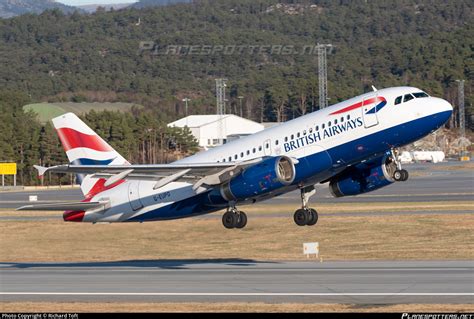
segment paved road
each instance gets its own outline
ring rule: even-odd
[[[315,261],[299,262],[260,262],[236,259],[227,261],[219,260],[137,261],[94,263],[54,264],[16,264],[0,263],[0,301],[7,301],[155,301],[253,301],[374,304],[415,303],[472,303],[474,299],[474,261],[400,262],[320,262]]]
[[[312,203],[375,202],[408,202],[431,201],[468,201],[474,199],[474,172],[468,169],[458,170],[449,170],[453,166],[459,166],[460,162],[449,162],[434,164],[411,164],[405,166],[412,174],[408,182],[395,183],[379,190],[369,193],[357,196],[338,198],[334,198],[330,195],[327,184],[317,186],[318,194],[312,198]],[[15,208],[29,204],[28,195],[37,195],[40,203],[59,201],[77,201],[83,199],[82,193],[77,189],[36,191],[22,191],[0,192],[0,208]],[[272,205],[284,203],[293,203],[298,204],[300,200],[299,192],[291,192],[260,204]]]

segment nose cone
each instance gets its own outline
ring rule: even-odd
[[[441,110],[441,112],[448,112],[452,113],[453,111],[453,106],[447,101],[443,99],[439,99],[439,107]]]
[[[448,121],[451,116],[453,112],[453,108],[451,104],[447,101],[443,99],[439,98],[435,98],[434,104],[433,107],[435,107],[437,112],[434,115],[434,116],[436,123],[436,128],[438,128],[445,124]]]

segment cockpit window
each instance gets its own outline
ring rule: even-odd
[[[413,99],[414,99],[413,95],[409,94],[405,94],[407,95],[404,95],[404,101],[402,102],[407,102]]]
[[[395,101],[395,105],[400,104],[402,101],[402,97],[404,96],[400,96],[396,98]]]
[[[427,93],[423,92],[416,92],[418,93],[413,93],[413,96],[416,98],[420,98],[429,97],[429,95]]]

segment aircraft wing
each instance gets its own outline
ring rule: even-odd
[[[88,174],[98,178],[107,178],[105,186],[113,184],[123,179],[146,180],[157,181],[153,189],[157,189],[164,186],[169,183],[180,180],[198,180],[194,185],[194,190],[203,185],[217,185],[227,180],[241,172],[246,167],[261,161],[262,157],[253,160],[238,162],[210,163],[169,164],[135,165],[61,165],[49,167],[35,166],[39,173],[39,176],[43,176],[46,172]]]
[[[108,201],[100,202],[66,202],[58,203],[38,204],[28,205],[15,209],[18,211],[28,210],[41,211],[64,211],[69,210],[76,211],[89,210],[95,208],[102,207],[106,207],[109,203]]]

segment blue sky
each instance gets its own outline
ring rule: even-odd
[[[137,2],[137,0],[55,0],[58,2],[63,3],[69,5],[78,5],[97,4],[109,4],[126,3],[130,3]]]

